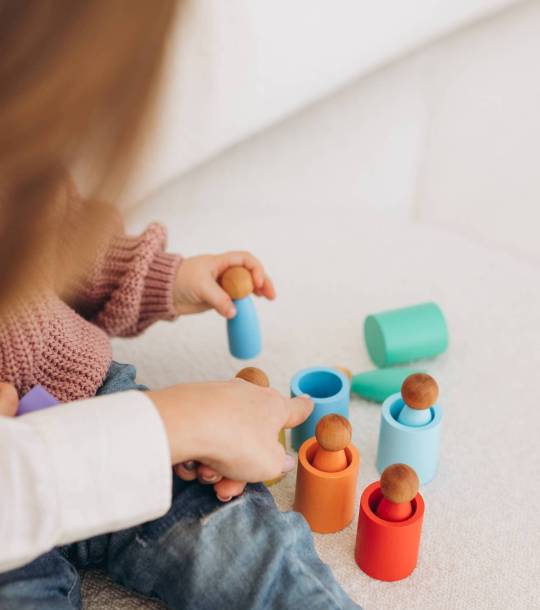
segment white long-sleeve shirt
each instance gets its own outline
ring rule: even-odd
[[[171,501],[171,469],[168,442],[162,421],[152,401],[143,392],[129,391],[61,405],[16,418],[0,417],[0,573],[23,565],[55,546],[83,539],[102,533],[118,530],[161,516],[169,508]]]

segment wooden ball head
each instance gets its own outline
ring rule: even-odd
[[[245,367],[236,374],[236,378],[242,379],[250,383],[263,387],[269,387],[270,384],[267,376],[261,369],[254,367]]]
[[[220,279],[220,283],[222,287],[233,300],[239,300],[245,298],[253,292],[254,288],[252,277],[250,272],[246,268],[238,266],[233,267],[229,267],[222,275]]]
[[[345,449],[351,441],[352,432],[350,422],[344,416],[333,413],[321,418],[317,424],[315,434],[318,444],[324,449],[328,451],[337,451]]]
[[[347,468],[348,464],[347,456],[344,449],[350,444],[352,433],[350,422],[343,416],[336,414],[328,414],[320,419],[316,427],[315,436],[319,446],[314,455],[312,463],[313,467],[319,470],[327,472],[338,472]]]
[[[423,373],[418,373],[408,376],[403,383],[401,390],[402,397],[405,404],[412,409],[423,410],[430,408],[436,403],[439,391],[437,383],[434,378],[427,374]]]
[[[383,496],[376,510],[377,515],[381,518],[390,521],[402,521],[410,517],[412,513],[412,508],[411,501],[416,497],[419,487],[419,480],[415,471],[409,466],[405,464],[394,464],[389,466],[383,471],[380,481],[381,492]]]

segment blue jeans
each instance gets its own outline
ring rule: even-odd
[[[96,566],[106,570],[117,583],[150,597],[160,599],[172,609],[199,610],[285,609],[335,610],[358,609],[337,583],[330,570],[316,555],[310,530],[302,517],[294,512],[281,513],[277,509],[270,493],[262,484],[248,485],[243,495],[226,504],[217,501],[212,487],[175,478],[173,484],[173,502],[168,512],[159,519],[115,533],[102,535],[51,550],[24,567],[0,574],[0,610],[72,610],[81,608],[79,569]],[[106,379],[98,394],[145,388],[135,383],[135,367],[113,362]]]

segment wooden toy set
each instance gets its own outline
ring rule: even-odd
[[[343,415],[329,414],[322,417],[318,422],[315,436],[306,440],[300,448],[298,455],[298,463],[294,509],[303,514],[313,531],[321,533],[337,532],[347,526],[353,520],[357,480],[360,466],[360,455],[358,449],[351,442],[351,427],[347,419]]]
[[[443,412],[438,402],[438,385],[431,376],[420,370],[392,366],[435,356],[445,351],[448,345],[448,333],[444,315],[435,303],[424,304],[370,315],[365,320],[364,335],[368,353],[378,369],[353,375],[349,370],[342,367],[310,367],[293,375],[290,386],[291,397],[309,395],[315,406],[307,420],[291,431],[291,446],[298,451],[298,461],[294,509],[303,515],[314,532],[331,533],[341,530],[352,522],[355,511],[355,498],[361,458],[359,450],[352,442],[352,431],[348,418],[351,391],[367,399],[382,403],[380,428],[376,462],[381,478],[367,486],[361,495],[355,549],[355,562],[368,576],[385,581],[401,580],[411,574],[417,564],[424,511],[424,500],[418,491],[419,485],[428,483],[436,474]],[[221,285],[234,301],[237,313],[226,325],[231,355],[241,359],[255,358],[260,352],[262,345],[257,313],[251,296],[253,284],[250,272],[242,267],[231,267],[220,278]],[[59,404],[42,386],[36,386],[20,400],[17,416]],[[246,367],[236,377],[263,387],[269,387],[269,379],[259,368]],[[286,447],[285,433],[282,429],[278,440]]]
[[[352,442],[352,430],[348,420],[350,391],[368,400],[382,403],[380,428],[376,462],[381,478],[367,487],[361,495],[355,549],[355,561],[367,575],[380,580],[393,581],[405,578],[416,568],[424,513],[424,500],[417,489],[434,478],[437,467],[442,417],[442,409],[438,403],[438,385],[432,377],[420,369],[396,366],[442,354],[448,347],[448,330],[442,311],[434,302],[368,315],[364,324],[364,337],[368,352],[377,369],[356,374],[343,367],[310,367],[293,375],[290,386],[291,396],[310,395],[315,407],[309,418],[291,431],[291,445],[298,453],[298,461],[294,509],[302,514],[314,532],[331,533],[341,530],[352,522],[355,510],[355,497],[361,458],[359,450]],[[239,309],[235,321],[235,334],[231,334],[231,320],[228,324],[229,347],[232,354],[239,358],[257,356],[261,348],[260,332],[254,314]],[[240,271],[230,270],[233,281],[223,276],[222,285],[233,299],[246,298],[249,280],[245,280],[246,290],[236,290],[242,281]],[[247,345],[251,330],[255,328],[257,351]],[[240,344],[246,340],[246,349]]]
[[[399,397],[391,397],[393,409],[382,414],[377,465],[382,474],[380,479],[367,487],[361,496],[356,540],[355,559],[359,567],[369,576],[382,580],[392,581],[407,577],[416,568],[424,510],[424,500],[418,491],[422,478],[416,473],[417,463],[426,483],[432,478],[437,461],[437,456],[433,430],[440,431],[441,413],[435,403],[438,393],[437,384],[431,376],[422,373],[410,375],[404,382]],[[360,452],[351,441],[353,431],[345,414],[323,413],[314,411],[310,417],[316,419],[314,436],[304,440],[299,449],[294,509],[303,514],[314,533],[335,533],[350,524],[354,518],[356,489],[360,465]],[[319,394],[325,394],[325,399],[332,399],[322,389],[333,369],[320,369],[320,386],[310,379]],[[342,387],[344,374],[336,368],[331,388]],[[291,395],[298,395],[297,388],[302,383],[296,374],[291,384]],[[404,418],[410,418],[409,410],[418,411],[422,416],[400,421],[402,413]],[[386,426],[395,426],[397,436],[385,432]],[[319,395],[313,397],[316,406]],[[412,430],[414,437],[411,441],[409,435]],[[386,463],[388,456],[394,458]],[[348,389],[348,379],[344,385]]]

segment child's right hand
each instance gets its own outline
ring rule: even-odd
[[[168,437],[171,454],[171,463],[176,464],[192,460],[200,462],[224,477],[233,481],[257,482],[275,478],[290,467],[290,461],[278,439],[279,429],[297,426],[308,417],[313,408],[311,400],[305,397],[291,399],[270,388],[262,388],[240,379],[234,379],[230,381],[179,385],[159,391],[148,392],[163,420]]]

